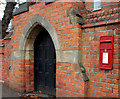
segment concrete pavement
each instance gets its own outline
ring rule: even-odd
[[[14,90],[5,85],[2,85],[2,99],[14,99],[12,98],[17,99],[21,99],[19,95],[18,96],[19,92],[17,92]]]

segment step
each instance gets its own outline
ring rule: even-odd
[[[24,97],[29,97],[34,98],[38,97],[45,98],[54,98],[55,96],[45,94],[37,93],[22,93],[21,96]]]

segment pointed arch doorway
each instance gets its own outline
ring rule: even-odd
[[[43,94],[56,95],[56,57],[55,48],[52,40],[49,34],[45,28],[42,28],[42,29],[36,38],[34,44],[34,89],[38,91],[41,91]]]
[[[26,79],[22,82],[25,83],[24,88],[23,88],[25,92],[30,92],[36,90],[40,91],[45,94],[57,95],[56,94],[56,80],[55,76],[56,68],[56,63],[60,59],[58,56],[58,52],[62,52],[61,51],[60,45],[56,30],[54,28],[50,23],[45,17],[40,15],[41,14],[37,14],[33,16],[26,25],[22,34],[20,41],[19,47],[19,51],[15,52],[13,52],[13,56],[14,54],[14,53],[19,55],[19,59],[23,60],[23,64],[25,64],[24,71],[24,78],[22,79]],[[45,68],[45,64],[47,64],[51,65],[51,62],[53,62],[52,64],[55,62],[55,64],[51,67],[46,69],[42,71],[38,70],[41,68],[42,65],[43,69]],[[48,47],[44,47],[46,48],[44,49],[41,48],[45,48],[43,47],[39,47],[42,46],[45,44],[45,46],[50,45],[52,45]],[[50,69],[53,71],[55,71],[54,73],[48,72],[46,71]],[[42,55],[44,55],[49,57],[47,59],[43,57],[42,59]],[[44,51],[48,51],[45,53],[44,52]],[[50,57],[54,57],[55,58],[50,58]],[[43,82],[43,86],[41,85]],[[50,54],[53,53],[55,54]],[[39,50],[37,49],[41,49]],[[33,64],[34,62],[34,66]],[[47,55],[48,54],[50,55]],[[51,75],[53,76],[50,76]],[[55,61],[56,60],[56,62]]]

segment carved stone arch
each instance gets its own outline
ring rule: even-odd
[[[22,34],[20,42],[19,49],[21,51],[25,50],[26,42],[26,41],[30,36],[31,33],[34,28],[38,25],[42,28],[43,27],[47,30],[51,37],[53,41],[56,51],[59,50],[60,50],[60,46],[56,31],[53,26],[52,26],[48,20],[39,14],[35,14],[37,15],[33,15],[35,16],[31,19],[30,20],[27,24]]]

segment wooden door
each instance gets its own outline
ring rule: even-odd
[[[42,30],[37,37],[34,44],[34,86],[35,90],[40,90],[42,93],[52,95],[56,95],[56,55],[54,45],[52,40],[48,32],[44,29],[42,29]]]

